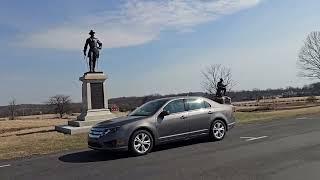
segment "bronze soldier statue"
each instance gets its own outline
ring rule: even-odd
[[[216,95],[217,97],[221,97],[226,95],[226,85],[223,84],[223,80],[221,77],[220,80],[217,84],[217,91]]]
[[[94,38],[95,33],[92,29],[89,33],[90,37],[87,39],[83,50],[84,56],[87,56],[89,58],[89,62],[90,72],[95,72],[96,62],[99,57],[99,50],[103,49],[102,48],[102,44],[95,36]],[[87,54],[86,54],[88,44],[89,46],[88,56]]]

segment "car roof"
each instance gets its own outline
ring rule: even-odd
[[[169,97],[161,98],[153,100],[151,101],[163,100],[172,101],[170,100],[183,99],[196,98],[200,98],[205,100],[207,102],[213,106],[220,106],[222,105],[212,100],[205,97],[197,96],[172,96],[174,97]]]
[[[167,100],[182,99],[197,98],[201,98],[206,99],[208,98],[197,96],[174,96],[172,97],[168,97],[156,99],[157,100]]]

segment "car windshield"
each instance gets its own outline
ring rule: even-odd
[[[157,100],[151,101],[147,103],[146,103],[139,107],[131,113],[130,112],[129,116],[151,116],[155,114],[159,109],[160,108],[169,100],[167,99],[160,99],[162,100]]]

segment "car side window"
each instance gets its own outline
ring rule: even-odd
[[[206,108],[206,107],[203,100],[199,98],[197,99],[187,99],[186,101],[187,109],[190,110],[195,110],[199,109]]]
[[[171,114],[175,113],[184,112],[185,110],[184,100],[183,99],[179,100],[181,99],[177,100],[175,100],[167,104],[164,108],[164,110],[168,111]]]
[[[205,109],[206,108],[211,108],[211,106],[208,102],[204,101],[203,101]]]

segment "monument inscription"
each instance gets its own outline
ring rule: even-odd
[[[103,83],[90,83],[91,91],[91,95],[92,109],[102,109],[106,108],[104,106],[104,96]]]

